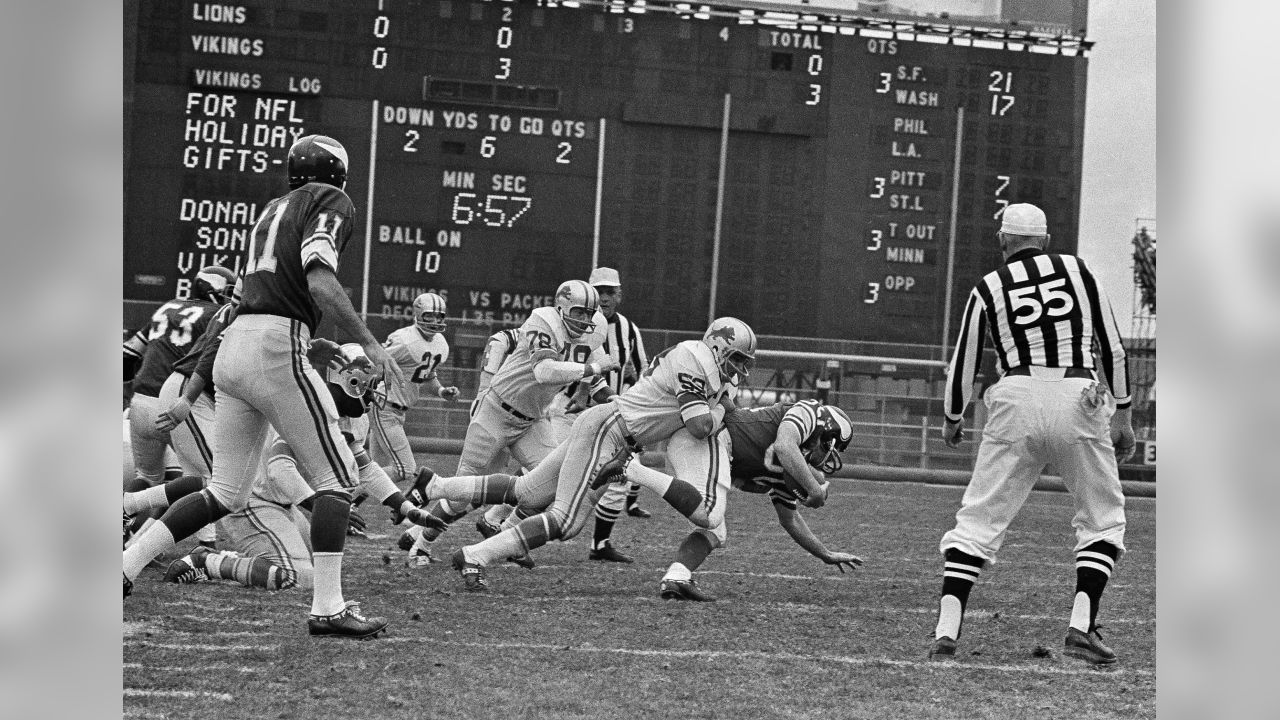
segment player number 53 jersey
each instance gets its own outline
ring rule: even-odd
[[[708,413],[733,386],[722,383],[719,369],[710,348],[698,339],[681,342],[656,355],[638,382],[615,399],[630,432],[642,446],[667,439],[683,426],[685,420]]]
[[[449,357],[449,345],[441,334],[434,334],[430,340],[426,340],[415,326],[410,325],[392,332],[384,343],[384,346],[400,367],[407,381],[402,391],[391,384],[386,384],[388,401],[401,406],[410,407],[418,400],[421,386],[436,376],[436,370]]]

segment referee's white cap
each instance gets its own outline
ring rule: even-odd
[[[1047,234],[1047,222],[1045,214],[1041,209],[1031,204],[1020,203],[1007,206],[1002,215],[1002,224],[999,232],[1024,236],[1042,236]]]
[[[617,270],[609,267],[598,267],[591,272],[588,283],[594,287],[619,287],[621,284]]]

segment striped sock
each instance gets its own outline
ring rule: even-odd
[[[464,506],[461,512],[457,512],[453,509],[453,505],[447,500],[442,499],[432,504],[427,510],[430,514],[451,524],[464,516],[469,508]],[[442,534],[443,530],[432,528],[424,528],[422,535],[421,540],[428,543],[432,542]]]
[[[948,637],[952,639],[959,639],[962,627],[963,617],[969,594],[978,578],[985,561],[980,558],[965,553],[956,548],[948,548],[944,554],[943,583],[939,607],[939,617],[935,632],[935,638]]]
[[[641,488],[640,484],[632,481],[629,485],[624,508],[629,510],[637,504],[639,495]]]
[[[604,507],[598,503],[595,510],[595,522],[593,534],[592,549],[598,549],[609,540],[613,529],[621,510]]]
[[[273,590],[281,589],[281,574],[273,563],[261,556],[241,557],[233,553],[210,553],[205,559],[205,566],[212,576],[222,579],[233,580],[247,587],[255,587]]]
[[[1112,573],[1119,554],[1119,547],[1100,540],[1076,552],[1075,566],[1077,579],[1075,596],[1069,626],[1088,634],[1095,626],[1101,596]]]

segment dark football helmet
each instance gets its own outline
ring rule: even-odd
[[[844,411],[834,405],[821,405],[817,411],[817,427],[804,444],[807,449],[806,459],[810,465],[826,474],[830,474],[840,469],[843,463],[840,453],[847,449],[852,439],[852,422]]]
[[[290,148],[288,154],[288,177],[290,189],[296,189],[308,183],[315,182],[329,184],[340,189],[345,189],[348,167],[348,154],[342,144],[332,138],[321,135],[308,135],[297,140]]]
[[[192,287],[192,296],[218,304],[224,304],[232,299],[232,293],[237,281],[235,274],[229,269],[215,265],[202,268],[196,275]]]

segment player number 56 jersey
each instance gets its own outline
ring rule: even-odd
[[[698,339],[681,342],[656,355],[638,382],[615,399],[632,436],[642,445],[659,442],[668,438],[683,426],[685,420],[708,413],[733,386],[722,383],[719,369],[710,348]]]
[[[407,381],[402,390],[386,383],[388,401],[400,406],[411,407],[418,399],[421,385],[436,377],[436,370],[449,357],[449,345],[441,334],[434,334],[430,340],[426,340],[415,326],[410,325],[392,332],[384,343],[385,347],[401,369]]]

